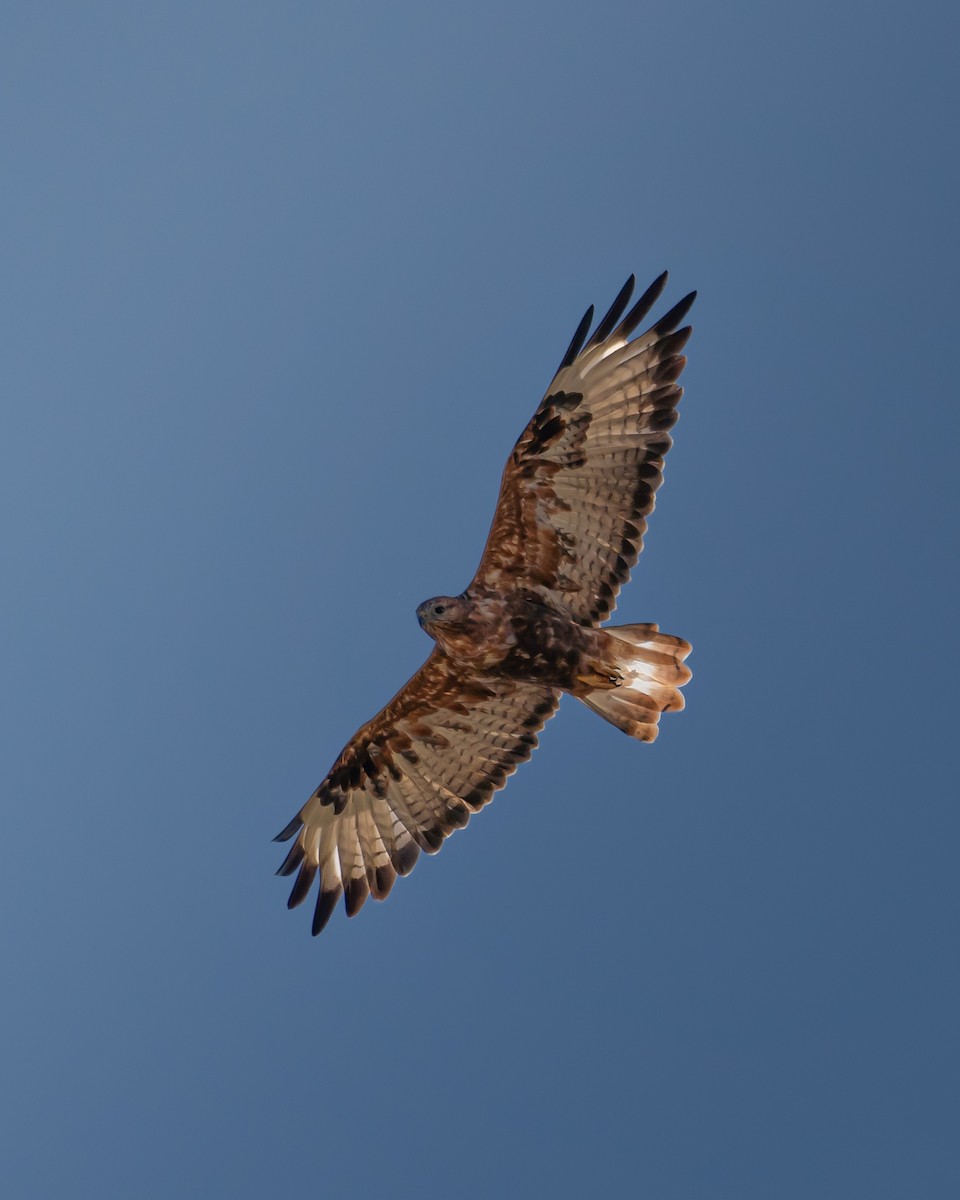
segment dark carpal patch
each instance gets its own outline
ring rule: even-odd
[[[518,441],[513,454],[515,463],[540,457],[549,448],[557,443],[572,431],[577,434],[576,443],[582,442],[586,428],[590,422],[590,415],[586,413],[572,415],[582,401],[582,394],[558,392],[547,397],[541,404],[527,428]]]

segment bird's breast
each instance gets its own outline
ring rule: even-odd
[[[589,631],[585,631],[567,617],[536,603],[525,602],[516,606],[512,615],[513,647],[501,665],[502,673],[511,677],[567,689],[572,686]]]

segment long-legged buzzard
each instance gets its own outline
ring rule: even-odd
[[[379,714],[356,732],[325,779],[276,840],[296,838],[278,874],[297,874],[288,905],[300,905],[320,876],[312,933],[321,932],[342,894],[348,916],[355,915],[369,895],[383,900],[398,876],[410,872],[421,850],[432,853],[486,803],[537,745],[537,733],[556,710],[561,693],[567,692],[641,742],[655,739],[661,712],[681,710],[690,644],[647,623],[601,628],[641,550],[682,390],[677,384],[691,327],[678,328],[695,300],[692,292],[641,335],[630,338],[665,288],[664,272],[627,312],[635,281],[632,275],[588,341],[594,308],[587,310],[544,397],[506,463],[493,524],[475,577],[463,593],[426,600],[416,611],[421,627],[437,642],[427,661]]]

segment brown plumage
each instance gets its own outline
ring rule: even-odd
[[[686,360],[680,353],[692,330],[678,327],[695,299],[692,292],[645,332],[629,340],[665,287],[665,272],[627,312],[634,284],[632,275],[587,342],[594,309],[587,311],[545,396],[507,461],[492,527],[476,575],[461,596],[433,598],[416,610],[421,625],[437,643],[428,660],[381,712],[354,735],[323,782],[276,840],[296,838],[278,874],[296,875],[288,906],[300,904],[321,877],[312,930],[320,933],[342,894],[351,917],[370,895],[383,900],[398,876],[410,872],[421,850],[434,854],[452,831],[465,825],[537,745],[537,734],[567,691],[634,738],[653,741],[661,712],[682,709],[688,642],[659,633],[656,624],[601,628],[640,553],[682,391],[677,382]]]

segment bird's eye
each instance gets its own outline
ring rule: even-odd
[[[439,604],[434,606],[434,615],[438,616],[443,614],[445,610],[445,606]]]

